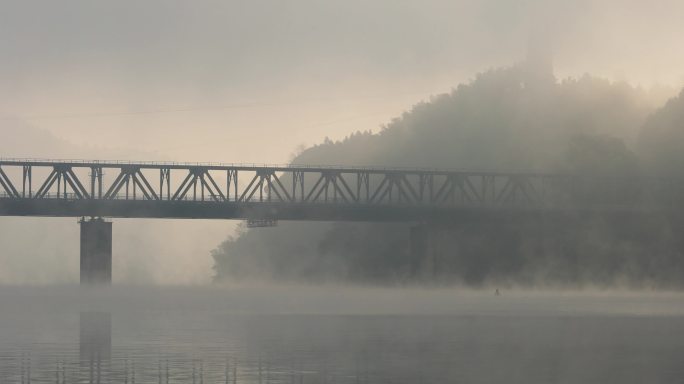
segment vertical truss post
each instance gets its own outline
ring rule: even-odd
[[[197,177],[198,176],[194,175],[195,176],[193,182],[192,187],[193,185],[193,201],[196,201],[197,199]]]
[[[325,172],[324,175],[325,179],[324,188],[324,202],[326,203],[328,202],[329,192],[329,186],[332,179],[331,175],[329,172]]]
[[[161,168],[160,171],[160,180],[159,199],[163,201],[164,193],[164,188],[166,185],[166,194],[167,200],[171,200],[170,187],[170,169],[168,168]]]
[[[358,202],[362,202],[362,191],[364,192],[363,196],[364,196],[363,202],[368,203],[370,199],[369,172],[358,172],[357,175],[357,194],[356,194]]]
[[[332,183],[333,189],[333,202],[337,202],[337,197],[338,199],[337,193],[339,186],[338,188],[337,181],[337,175],[332,173],[328,176],[330,180],[330,183]]]
[[[96,199],[101,199],[102,197],[103,180],[102,179],[103,175],[103,171],[102,167],[97,167],[93,166],[95,167],[91,167],[91,198]]]
[[[269,202],[271,202],[271,199],[273,190],[271,187],[271,175],[270,173],[263,176],[262,176],[266,182],[267,200]]]
[[[57,186],[57,198],[60,198],[61,196],[61,173],[57,172],[56,174]]]
[[[96,195],[96,178],[97,178],[96,174],[97,172],[96,167],[91,167],[90,178],[90,187],[91,195],[94,199]]]
[[[238,180],[238,174],[236,169],[227,169],[227,180],[226,187],[227,185],[226,194],[226,200],[228,201],[230,200],[231,182],[233,185],[234,202],[238,200],[238,195],[239,193],[237,184]]]
[[[481,195],[482,197],[482,205],[487,205],[487,200],[488,192],[490,189],[489,187],[492,176],[484,175],[482,177]],[[493,198],[491,203],[495,203],[495,198]],[[495,193],[495,191],[492,192]]]
[[[449,191],[450,201],[451,205],[455,205],[456,201],[456,193],[455,193],[457,182],[458,184],[457,178],[455,175],[451,174],[449,175],[450,183]]]
[[[23,168],[23,174],[22,193],[22,197],[26,198],[28,192],[28,197],[31,198],[32,196],[32,166],[30,165],[24,165]]]
[[[428,204],[433,204],[435,203],[434,198],[434,182],[435,176],[434,174],[430,174],[425,176],[424,180],[425,184],[422,188],[424,188],[423,195],[425,199]]]
[[[299,188],[300,193],[299,200],[303,202],[305,198],[304,189],[304,171],[293,171],[292,194],[293,201],[297,201],[297,189]]]
[[[130,177],[125,177],[124,183],[125,187],[125,197],[127,201],[129,198],[129,194],[130,190],[129,187]]]
[[[201,197],[201,201],[204,201],[205,195],[205,174],[203,173],[202,172],[199,176],[200,181]]]
[[[419,182],[418,189],[418,199],[420,203],[424,203],[424,198],[425,190],[427,183],[427,176],[423,174],[419,174],[418,177],[418,184]]]
[[[258,185],[259,191],[259,201],[262,202],[263,202],[263,200],[264,176],[263,174],[259,174],[259,181]]]

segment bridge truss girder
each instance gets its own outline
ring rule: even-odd
[[[0,198],[37,200],[56,199],[75,201],[107,201],[111,200],[233,203],[336,204],[343,206],[476,207],[540,208],[621,204],[634,208],[655,202],[661,204],[678,195],[673,185],[683,185],[670,179],[657,183],[631,178],[594,178],[563,174],[496,172],[465,172],[432,170],[349,168],[286,166],[282,167],[197,164],[43,161],[0,160]],[[655,189],[644,185],[659,186],[660,196],[646,193]],[[157,176],[160,183],[152,183]]]

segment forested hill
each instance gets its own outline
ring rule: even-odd
[[[551,76],[531,76],[523,65],[489,71],[445,94],[420,103],[382,127],[378,133],[357,132],[340,141],[326,141],[304,151],[292,161],[299,164],[370,165],[500,170],[558,170],[613,174],[638,172],[643,166],[641,158],[649,158],[649,166],[655,166],[653,138],[643,131],[648,126],[668,125],[674,118],[661,117],[663,110],[653,114],[655,107],[645,91],[623,83],[615,83],[589,76],[558,81]],[[442,232],[435,237],[438,268],[425,266],[418,271],[411,267],[407,240],[408,224],[313,223],[280,223],[277,228],[243,230],[224,242],[213,252],[217,280],[247,278],[318,281],[333,280],[387,283],[423,280],[480,284],[488,282],[526,284],[612,284],[616,282],[678,284],[684,275],[674,273],[682,264],[672,236],[657,223],[648,239],[636,239],[608,228],[599,222],[571,224],[542,239],[524,223],[514,225],[501,223]],[[658,270],[663,258],[673,262],[674,270]],[[676,109],[678,104],[670,102],[667,107]],[[654,256],[649,249],[662,252]]]

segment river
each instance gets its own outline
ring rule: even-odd
[[[257,285],[228,287],[115,287],[108,289],[81,289],[77,287],[0,287],[0,383],[422,383],[676,383],[684,378],[684,294],[661,292],[544,292],[504,290],[497,297],[492,290],[476,291],[457,289],[362,288],[331,286],[314,287]]]

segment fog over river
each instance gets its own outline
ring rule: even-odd
[[[684,297],[681,293],[585,292],[546,293],[501,290],[499,297],[491,291],[470,291],[458,289],[373,289],[340,287],[262,286],[207,288],[170,287],[162,288],[115,287],[104,290],[83,290],[73,286],[21,288],[4,286],[0,291],[0,383],[381,383],[674,383],[684,374]]]
[[[357,384],[545,383],[666,384],[684,383],[684,50],[684,1],[680,0],[429,0],[321,1],[26,0],[0,2],[0,230],[0,383]],[[105,217],[80,227],[75,216],[103,214],[95,209],[69,217],[16,217],[15,205],[83,190],[94,197],[98,166],[75,170],[85,187],[79,189],[62,164],[33,169],[15,159],[247,164],[458,170],[463,172],[381,178],[358,173],[339,199],[360,202],[362,179],[374,204],[400,189],[398,200],[441,210],[459,202],[481,208],[484,215],[385,223],[379,215],[360,222],[285,221],[274,212],[236,220],[184,220]],[[146,191],[179,188],[208,175],[199,164],[175,175],[145,168]],[[265,172],[258,184],[225,168],[215,186],[258,190],[270,201],[279,193]],[[104,191],[122,191],[137,167],[128,165],[103,170]],[[340,176],[328,169],[325,177],[290,178],[284,188],[325,187]],[[545,186],[558,187],[559,204],[534,205],[531,196],[544,196]],[[541,175],[541,188],[528,181],[528,174],[561,176],[559,185]],[[493,194],[503,215],[490,215],[486,194]],[[579,204],[566,215],[549,215],[568,202]],[[493,175],[510,175],[497,194]],[[611,207],[639,213],[628,218],[613,214]],[[106,286],[78,286],[81,276]],[[472,184],[464,174],[481,174],[481,184]]]

